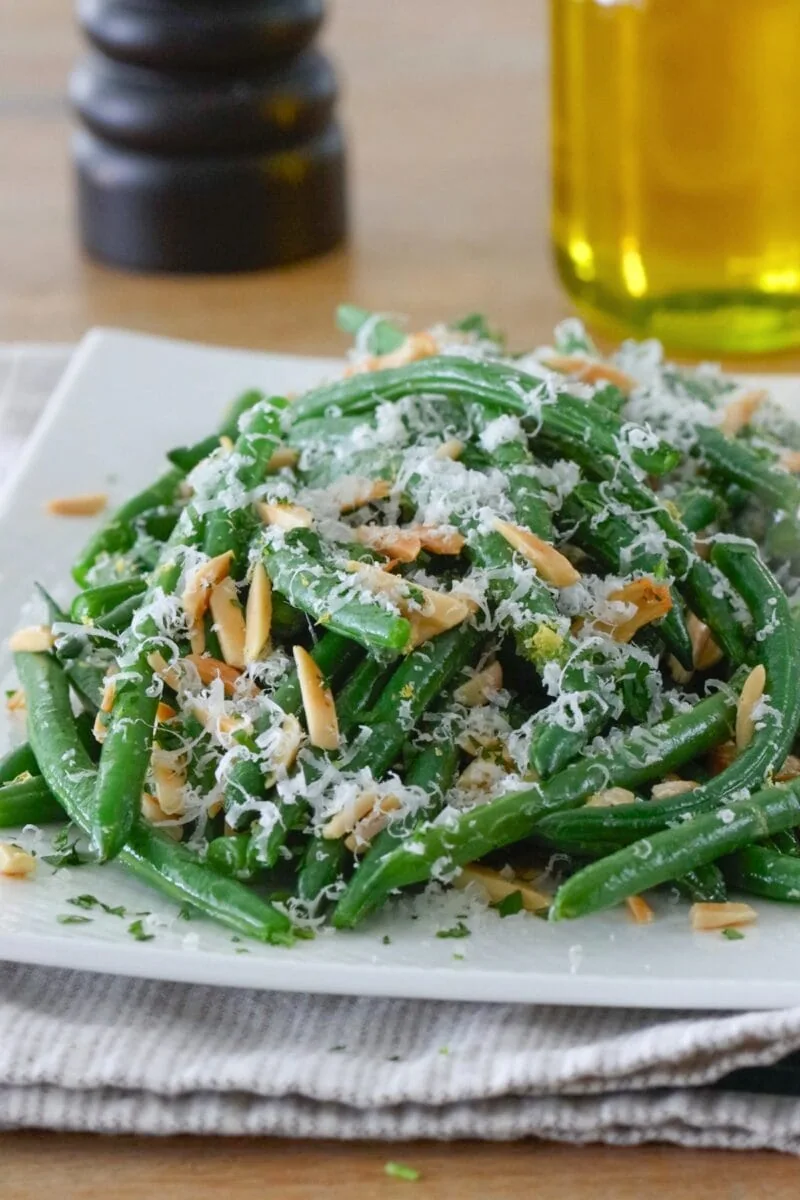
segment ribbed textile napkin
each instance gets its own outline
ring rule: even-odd
[[[762,1069],[800,1049],[800,1009],[767,1013],[682,1015],[663,1011],[466,1004],[265,993],[134,980],[2,963],[0,967],[0,1128],[49,1128],[123,1133],[273,1134],[344,1138],[545,1138],[630,1144],[655,1140],[698,1146],[800,1150],[800,1073],[790,1061],[779,1068]],[[68,355],[68,347],[0,347],[0,472],[15,459]]]

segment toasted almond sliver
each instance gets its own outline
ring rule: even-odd
[[[185,659],[195,667],[202,683],[208,685],[218,678],[222,680],[226,694],[231,695],[236,692],[238,683],[241,677],[241,671],[233,666],[209,656],[198,656],[190,653]],[[248,690],[253,694],[258,690],[251,684]]]
[[[276,473],[282,469],[288,467],[294,467],[299,460],[300,454],[296,449],[288,446],[279,446],[273,453],[267,465],[267,474],[271,474]]]
[[[768,392],[764,389],[753,389],[734,399],[725,406],[719,427],[722,432],[728,436],[734,436],[749,424],[754,416],[768,398]]]
[[[348,513],[356,510],[366,505],[386,498],[391,493],[391,483],[385,479],[371,479],[354,476],[341,476],[329,490],[329,495],[338,503],[341,513]]]
[[[641,577],[609,593],[607,599],[613,602],[621,602],[634,605],[637,610],[632,616],[610,626],[611,635],[616,642],[628,643],[638,630],[665,615],[672,608],[672,599],[669,586],[655,581],[648,577]],[[597,622],[596,627],[607,628],[604,622]]]
[[[508,771],[503,762],[490,754],[479,754],[470,762],[457,779],[456,786],[461,790],[469,792],[485,792],[492,791],[506,778]]]
[[[711,749],[708,754],[708,763],[710,772],[712,776],[719,775],[730,766],[737,756],[737,750],[735,742],[730,740],[719,744]]]
[[[49,626],[40,625],[27,627],[17,630],[11,637],[9,641],[9,647],[12,652],[45,652],[50,650],[55,642],[55,638]]]
[[[382,796],[373,791],[365,791],[343,806],[326,824],[322,829],[322,837],[326,839],[339,839],[352,832],[358,823],[375,810],[385,813],[397,810],[400,806],[399,798],[389,794]]]
[[[793,474],[800,473],[800,450],[785,450],[781,452],[779,459],[780,465],[787,471]]]
[[[46,510],[50,515],[61,516],[93,516],[98,514],[106,508],[108,503],[108,495],[104,493],[91,493],[53,499],[47,503]]]
[[[693,676],[694,672],[683,667],[682,665],[674,655],[669,655],[667,662],[671,678],[680,685],[683,686],[690,682]]]
[[[156,715],[156,723],[165,723],[174,718],[177,714],[177,710],[170,705],[163,701],[158,704]]]
[[[11,877],[23,878],[33,873],[36,866],[36,858],[24,850],[10,843],[0,842],[0,875]]]
[[[107,722],[104,718],[102,711],[97,711],[92,728],[92,733],[95,741],[102,745],[106,739],[108,731],[108,727]]]
[[[185,794],[186,776],[184,764],[177,762],[174,755],[160,757],[156,751],[152,770],[158,804],[161,811],[166,817],[180,816],[185,813]]]
[[[360,543],[389,556],[397,562],[411,563],[417,558],[422,548],[421,538],[408,529],[402,529],[396,526],[379,526],[366,525],[357,527],[354,531],[356,538]]]
[[[170,820],[169,816],[163,812],[157,799],[149,793],[144,792],[141,797],[140,808],[143,817],[150,824],[160,824]],[[162,830],[165,835],[176,841],[181,841],[183,834],[181,825],[165,825]]]
[[[349,376],[403,366],[438,353],[438,344],[430,333],[422,331],[408,335],[397,349],[383,355],[369,356],[350,366],[344,374]]]
[[[255,507],[262,521],[268,525],[273,525],[286,531],[298,528],[310,528],[314,521],[313,514],[306,508],[300,505],[263,502],[257,502]]]
[[[336,750],[339,745],[339,735],[337,715],[332,693],[326,685],[321,671],[308,652],[300,646],[294,646],[293,654],[298,674],[300,689],[309,737],[312,745],[325,750]]]
[[[453,696],[457,703],[470,707],[477,707],[485,703],[487,699],[501,689],[503,684],[502,666],[495,660],[481,670],[476,672],[464,683],[454,690]]]
[[[625,903],[632,918],[638,924],[647,924],[652,923],[654,916],[653,908],[640,896],[635,895],[627,898]]]
[[[689,914],[692,930],[698,931],[715,930],[753,923],[757,920],[758,914],[749,904],[738,902],[704,902],[691,905]]]
[[[219,445],[226,455],[230,455],[234,448],[234,443],[232,438],[227,435],[221,435],[219,438]]]
[[[438,446],[434,453],[434,458],[439,459],[449,459],[456,462],[462,455],[464,448],[464,444],[460,439],[454,438],[446,440]]]
[[[495,518],[494,527],[514,549],[523,555],[542,578],[556,587],[563,588],[571,586],[580,580],[581,576],[572,563],[552,545],[520,526]]]
[[[550,907],[550,898],[532,887],[521,879],[508,879],[498,872],[479,864],[467,864],[453,881],[453,886],[463,889],[472,884],[477,885],[486,895],[491,902],[496,903],[516,892],[520,893],[522,900],[522,907],[529,912],[540,912]]]
[[[411,624],[411,633],[407,649],[411,649],[466,620],[477,609],[477,605],[472,599],[453,592],[445,594],[424,587],[414,586],[414,593],[421,599],[412,602],[407,584],[401,579],[392,576],[384,569],[366,563],[352,561],[347,564],[348,569],[360,575],[365,587],[371,591],[388,595]]]
[[[7,710],[12,712],[17,711],[22,711],[26,709],[27,705],[25,693],[23,690],[18,688],[6,699],[6,706]]]
[[[420,539],[422,548],[433,554],[447,556],[460,554],[466,543],[465,537],[455,529],[439,528],[432,526],[419,525],[409,527],[409,532],[414,532]]]
[[[740,695],[737,707],[735,730],[735,739],[737,750],[741,751],[749,744],[755,731],[755,722],[753,716],[754,709],[763,697],[766,684],[766,673],[763,665],[759,664],[752,669],[744,683]]]
[[[108,713],[112,712],[116,691],[116,687],[113,679],[107,679],[104,683],[100,707],[100,711],[104,713]]]
[[[800,758],[790,753],[785,760],[779,771],[775,774],[774,778],[776,782],[787,782],[800,777]]]
[[[612,364],[599,361],[580,355],[556,355],[551,356],[543,361],[543,365],[552,370],[562,374],[573,375],[581,381],[589,383],[610,382],[627,395],[638,385],[632,377]]]
[[[160,652],[153,652],[147,656],[147,662],[155,674],[159,677],[173,690],[177,692],[180,691],[182,684],[182,678],[179,668],[173,665],[168,664]]]
[[[674,780],[668,780],[655,784],[651,789],[651,796],[652,800],[657,801],[663,800],[694,791],[699,785],[696,781],[676,779]]]
[[[182,597],[182,604],[188,620],[190,630],[198,628],[209,605],[213,588],[228,576],[233,555],[231,550],[206,561],[194,571],[188,581]],[[193,644],[193,652],[202,654],[202,649],[195,649]]]
[[[586,807],[608,807],[633,803],[637,800],[635,794],[631,791],[622,787],[612,787],[592,794],[586,802]]]
[[[686,622],[692,645],[694,667],[699,670],[706,670],[713,666],[723,658],[723,652],[714,640],[708,626],[693,613],[689,613]]]
[[[253,572],[246,606],[245,623],[244,661],[246,665],[259,661],[264,655],[269,643],[272,624],[272,585],[263,563],[257,562]]]
[[[228,576],[215,586],[211,593],[210,608],[223,657],[227,664],[241,669],[245,668],[245,640],[246,634],[244,614],[239,600],[235,581]]]
[[[302,743],[303,731],[299,721],[293,714],[287,714],[280,727],[280,737],[278,745],[273,751],[271,761],[275,768],[285,772],[289,771],[294,764],[299,750]]]

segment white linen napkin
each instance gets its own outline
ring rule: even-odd
[[[800,1070],[791,1061],[770,1068],[800,1048],[800,1009],[744,1014],[677,1014],[666,1011],[491,1005],[278,994],[163,983],[0,963],[0,1128],[50,1128],[121,1133],[271,1134],[344,1138],[544,1138],[629,1144],[658,1140],[696,1146],[800,1150]],[[0,475],[13,463],[69,355],[67,346],[0,346]]]

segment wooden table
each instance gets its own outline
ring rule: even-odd
[[[344,108],[352,149],[352,239],[348,250],[283,272],[228,278],[142,278],[101,269],[81,260],[73,235],[64,86],[68,65],[78,51],[66,0],[0,0],[0,339],[74,340],[93,324],[105,323],[223,344],[334,353],[341,343],[332,326],[332,309],[341,298],[409,314],[413,324],[484,308],[518,345],[543,340],[567,309],[550,267],[547,237],[546,39],[543,0],[338,1],[326,36],[344,79]],[[661,1200],[686,1194],[695,1200],[797,1197],[800,1169],[794,1160],[771,1155],[523,1144],[315,1145],[299,1142],[118,1139],[36,1133],[0,1136],[0,1195],[6,1200],[52,1195],[62,1200],[202,1199],[223,1194],[262,1200],[361,1200],[400,1197],[476,1200],[534,1196],[539,1200]],[[422,1169],[417,1185],[386,1179],[382,1166],[393,1157]]]

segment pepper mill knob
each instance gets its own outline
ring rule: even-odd
[[[343,240],[346,222],[344,141],[335,117],[336,81],[328,60],[310,45],[322,19],[322,0],[227,0],[222,9],[212,0],[78,0],[78,18],[93,48],[71,75],[71,100],[82,125],[73,139],[81,239],[89,255],[105,263],[146,271],[227,272],[276,266],[324,252]]]

